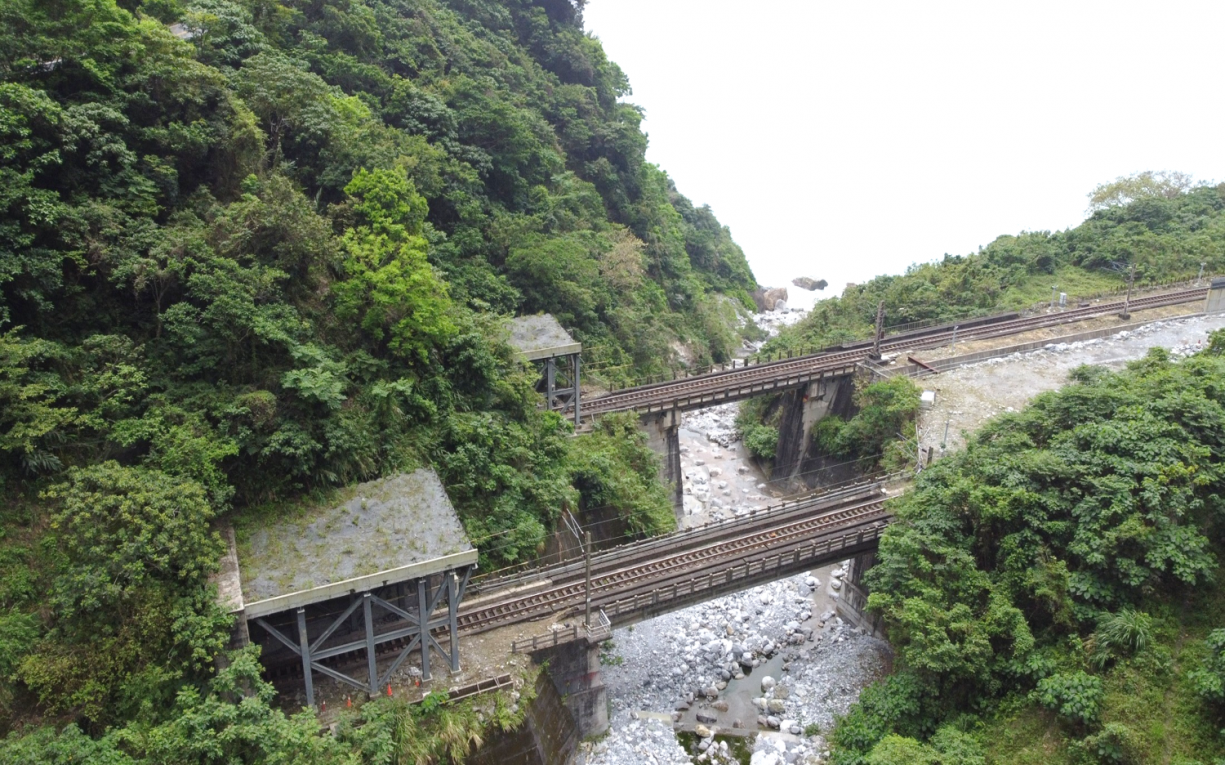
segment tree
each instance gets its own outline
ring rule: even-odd
[[[1156,198],[1161,199],[1173,199],[1184,193],[1194,185],[1191,175],[1174,171],[1145,171],[1129,176],[1121,176],[1112,182],[1099,185],[1089,195],[1089,213],[1113,207],[1123,206],[1139,200]]]
[[[457,330],[449,314],[451,306],[446,285],[434,272],[426,257],[427,242],[421,234],[427,206],[402,167],[391,170],[359,170],[345,190],[362,223],[347,231],[342,241],[346,256],[343,267],[346,278],[334,286],[338,315],[358,318],[363,329],[377,342],[386,344],[395,354],[425,362],[431,350]]]

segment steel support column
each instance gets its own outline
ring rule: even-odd
[[[422,678],[429,681],[432,677],[430,668],[429,645],[430,640],[429,625],[429,616],[432,609],[427,598],[427,588],[425,578],[417,579],[418,597],[418,609],[420,628]]]
[[[379,690],[378,686],[377,659],[375,648],[375,638],[372,611],[372,596],[371,592],[365,592],[362,597],[367,657],[369,691],[372,697],[376,696]]]
[[[545,371],[546,377],[546,408],[552,410],[557,407],[556,400],[556,366],[554,357],[546,359],[546,367]]]
[[[580,354],[572,354],[573,385],[574,421],[576,429],[580,424],[580,399],[581,395],[580,376]]]
[[[326,626],[314,639],[310,640],[307,607],[296,608],[297,641],[262,618],[252,619],[273,639],[301,658],[307,702],[312,707],[315,703],[313,672],[320,672],[338,681],[374,695],[391,681],[391,677],[409,656],[420,647],[423,679],[431,679],[431,646],[444,659],[453,673],[460,671],[458,636],[458,610],[474,567],[466,566],[463,571],[449,570],[439,574],[437,587],[432,589],[428,576],[416,580],[415,613],[400,606],[412,598],[412,582],[383,587],[381,591],[387,599],[373,591],[355,594],[347,607]],[[362,651],[366,653],[367,677],[362,681],[321,663],[339,656],[352,655]],[[377,647],[394,641],[403,641],[394,658],[380,676],[378,665]],[[357,638],[325,647],[338,629],[357,621],[363,626],[345,634]],[[375,609],[381,609],[399,622],[379,633]],[[432,630],[450,630],[447,647],[432,634]],[[444,597],[446,612],[430,618],[442,606]]]
[[[447,575],[448,599],[448,622],[450,642],[450,668],[452,673],[459,672],[458,624],[457,620],[458,608],[458,579],[454,571],[450,571]]]
[[[307,706],[314,707],[314,696],[312,676],[311,648],[309,642],[304,608],[299,607],[296,612],[299,637],[299,642],[303,667],[304,682],[307,701]]]

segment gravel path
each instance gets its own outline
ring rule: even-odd
[[[950,451],[964,447],[964,433],[973,432],[987,420],[1001,413],[1019,410],[1038,393],[1063,387],[1070,371],[1084,364],[1121,368],[1126,362],[1141,358],[1153,347],[1169,348],[1176,359],[1193,353],[1205,346],[1209,332],[1225,327],[1225,314],[1157,321],[1101,339],[1067,343],[1054,341],[1042,349],[990,360],[919,380],[919,385],[936,392],[936,405],[922,413],[919,425],[920,437],[923,446]]]

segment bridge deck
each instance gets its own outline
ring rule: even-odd
[[[685,410],[702,408],[778,390],[798,387],[814,380],[850,374],[869,357],[870,346],[860,343],[843,350],[835,350],[763,363],[622,390],[586,401],[582,412],[587,418],[606,413],[631,410],[644,413],[674,409]],[[980,319],[970,328],[949,327],[885,337],[881,345],[882,353],[947,345],[954,337],[964,341],[1011,335],[1038,328],[1060,325],[1123,311],[1124,301],[1114,301],[1048,314],[1018,318],[1016,314],[1003,314],[995,319]],[[1204,300],[1208,288],[1192,288],[1131,299],[1130,310],[1139,310]]]

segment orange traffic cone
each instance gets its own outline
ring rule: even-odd
[[[392,697],[393,696],[392,689],[390,683],[387,686],[387,693],[388,697]]]

